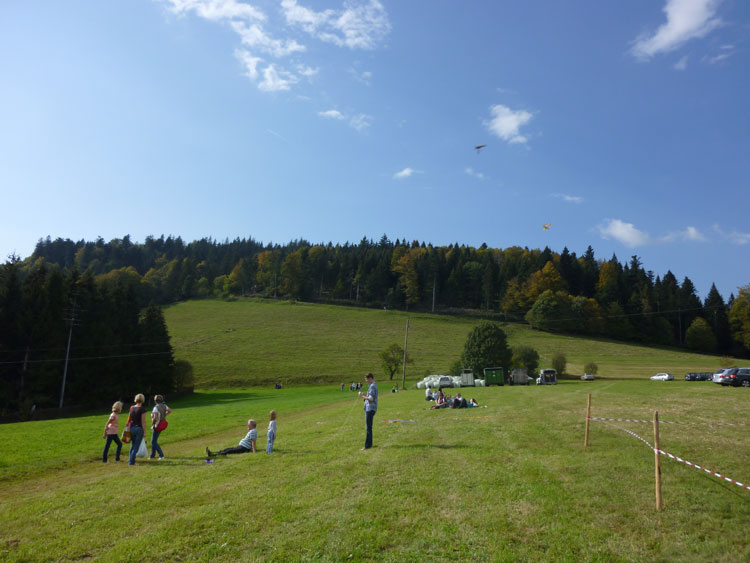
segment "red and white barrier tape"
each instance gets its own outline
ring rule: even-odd
[[[653,450],[655,448],[650,443],[643,438],[637,434],[629,430],[620,427],[605,421],[604,422],[608,425],[618,429],[627,433],[633,436],[641,441],[646,444],[649,448]]]
[[[681,422],[660,420],[659,423],[662,424],[694,425],[722,426],[737,427],[743,427],[748,426],[748,424],[742,423],[704,422]],[[609,421],[618,422],[645,423],[652,423],[652,420],[628,419],[595,417],[591,417],[587,420],[605,422]]]
[[[748,490],[750,490],[750,485],[747,485],[708,469],[673,455],[669,453],[659,449],[659,450],[654,449],[654,452],[668,457],[674,460],[687,465],[703,471],[709,474],[720,478],[726,481],[739,486]]]
[[[700,470],[743,488],[750,491],[750,486],[725,476],[719,473],[706,468],[659,449],[654,448],[649,442],[637,434],[629,430],[622,428],[610,423],[603,419],[600,419],[608,425],[623,431],[635,437],[644,443],[655,453],[669,457],[669,458]]]

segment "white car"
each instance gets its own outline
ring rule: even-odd
[[[585,373],[581,376],[581,380],[586,381],[592,381],[595,379],[594,374],[590,373]]]
[[[651,380],[660,381],[670,381],[674,380],[674,376],[672,374],[668,373],[658,373],[650,378]]]

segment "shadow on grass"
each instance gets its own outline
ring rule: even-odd
[[[445,444],[395,444],[393,445],[383,446],[383,449],[444,449],[448,450],[457,449],[470,449],[471,446],[460,444],[449,445]]]
[[[234,393],[213,392],[209,393],[195,392],[191,396],[175,401],[175,406],[179,405],[179,408],[194,407],[199,407],[214,406],[218,404],[225,404],[263,398],[266,398],[266,394],[248,391],[246,392],[232,392]]]

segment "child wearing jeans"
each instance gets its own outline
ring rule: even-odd
[[[267,433],[267,446],[266,453],[268,454],[272,453],[273,449],[274,442],[276,434],[276,420],[277,414],[275,410],[271,410],[269,416],[269,423]]]
[[[103,438],[107,439],[103,452],[103,462],[107,463],[108,452],[111,444],[113,441],[117,444],[116,457],[116,461],[120,461],[120,456],[122,448],[122,443],[118,435],[118,425],[119,413],[121,412],[123,404],[119,400],[112,405],[112,411],[105,427]]]
[[[213,452],[206,446],[206,453],[209,458],[218,455],[224,455],[245,453],[249,452],[256,453],[256,442],[257,438],[256,421],[252,419],[248,421],[248,434],[239,443],[238,447],[228,448],[217,452]]]

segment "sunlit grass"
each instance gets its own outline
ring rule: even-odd
[[[653,453],[641,442],[614,427],[592,422],[590,448],[582,448],[587,391],[592,393],[593,416],[650,418],[657,409],[662,419],[693,422],[744,421],[749,391],[702,382],[572,381],[553,387],[497,387],[466,390],[488,408],[431,411],[421,392],[382,393],[375,429],[375,449],[360,452],[365,428],[360,400],[334,386],[204,393],[183,404],[178,401],[163,442],[165,462],[143,462],[135,467],[98,461],[104,416],[3,426],[4,481],[0,485],[0,554],[9,561],[102,559],[107,560],[391,560],[742,560],[750,556],[744,525],[750,515],[750,492],[674,462],[663,460],[664,511],[654,511]],[[662,425],[662,448],[742,481],[750,480],[750,451],[744,431],[728,427]],[[271,407],[279,411],[276,453],[230,456],[206,465],[203,448],[235,445],[244,434],[247,417],[259,419],[259,450],[265,447],[266,414]],[[33,451],[52,449],[44,471],[30,471]],[[621,424],[651,441],[651,425]],[[55,438],[70,434],[81,447],[74,452]],[[385,423],[390,419],[403,419],[414,423]]]

